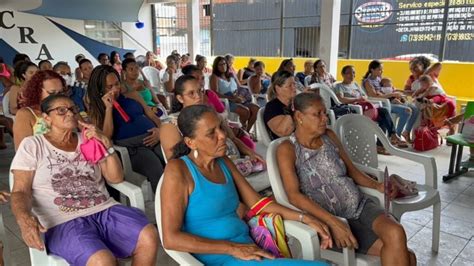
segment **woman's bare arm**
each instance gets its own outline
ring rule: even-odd
[[[170,123],[166,123],[161,126],[160,131],[160,142],[164,152],[164,156],[169,160],[172,158],[174,146],[179,143],[182,139],[178,129],[176,126]]]
[[[15,122],[13,125],[14,142],[15,150],[17,150],[22,140],[27,137],[33,135],[33,125],[35,124],[36,120],[36,119],[31,112],[31,111],[26,108],[22,108],[17,112]]]
[[[280,137],[288,136],[293,132],[295,128],[293,120],[291,116],[289,115],[278,115],[269,120],[267,124],[273,133]]]

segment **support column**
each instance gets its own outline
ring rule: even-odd
[[[329,72],[337,78],[337,66],[339,43],[340,20],[341,0],[325,0],[321,2],[320,34],[319,53],[318,57],[326,61],[328,73]]]
[[[187,2],[187,23],[188,35],[187,33],[188,53],[190,54],[190,58],[193,59],[195,58],[196,54],[198,54],[200,50],[200,7],[199,0],[191,0]]]

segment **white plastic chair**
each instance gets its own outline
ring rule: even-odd
[[[267,151],[267,164],[269,177],[273,193],[277,202],[282,205],[299,211],[300,210],[290,203],[282,182],[277,160],[276,153],[278,146],[283,142],[289,138],[287,137],[283,137],[271,142]],[[335,250],[321,250],[321,257],[336,263],[344,265],[380,265],[380,261],[379,257],[361,254],[355,254],[354,249],[344,248],[342,253]],[[383,195],[377,191],[373,189],[362,187],[358,187],[362,192],[377,199],[379,203],[383,203]],[[342,220],[346,222],[346,219],[340,218]],[[320,247],[314,247],[318,249]]]
[[[9,97],[10,91],[4,95],[2,102],[2,107],[4,116],[12,119],[14,123],[15,119],[15,115],[14,115],[10,113],[9,104]]]
[[[332,101],[337,105],[338,105],[342,104],[337,97],[333,90],[326,85],[321,83],[314,83],[309,86],[310,89],[319,89],[319,94],[323,100],[326,108],[331,128],[334,130],[335,128],[336,121],[336,117],[334,112],[331,108],[331,101]],[[358,114],[363,114],[361,105],[348,104],[349,108]]]
[[[143,197],[145,201],[149,201],[153,200],[153,193],[150,182],[148,181],[146,177],[134,171],[131,164],[129,153],[127,148],[122,146],[114,145],[114,149],[118,152],[122,163],[123,171],[125,180],[137,186],[141,187]],[[125,204],[124,199],[125,198],[121,198],[122,203]]]
[[[151,85],[155,91],[155,93],[157,93],[161,94],[162,92],[161,87],[162,87],[159,70],[155,68],[150,66],[145,66],[147,67],[142,68],[143,73],[148,81],[149,81]]]
[[[145,212],[145,205],[142,192],[140,188],[126,181],[122,182],[117,184],[109,184],[109,186],[117,190],[122,194],[128,198],[132,207],[135,207]],[[35,266],[36,265],[41,266],[45,265],[52,266],[65,266],[69,265],[63,258],[53,255],[48,255],[45,250],[41,251],[33,248],[29,248],[31,266]],[[10,190],[12,190],[14,181],[14,177],[11,171],[9,171],[9,182]]]
[[[319,245],[319,239],[316,232],[310,227],[300,222],[284,220],[285,229],[287,236],[295,239],[301,244],[301,258],[307,260],[315,260],[320,258]],[[190,254],[191,253],[169,250],[164,248],[165,252],[180,265],[204,265],[199,261]],[[162,228],[161,196],[161,187],[165,176],[162,176],[158,184],[157,190],[155,194],[155,212],[157,225],[161,243],[163,243]],[[293,252],[292,246],[290,244],[290,250],[291,248],[294,255],[297,252]]]
[[[257,115],[256,126],[258,134],[258,138],[267,148],[271,141],[271,138],[267,129],[265,125],[264,119],[264,115],[265,107],[261,108],[260,108]]]
[[[440,199],[440,195],[437,189],[437,170],[435,158],[428,156],[402,150],[394,147],[387,138],[380,128],[373,121],[366,117],[351,114],[341,117],[336,124],[336,132],[349,156],[358,168],[377,177],[379,181],[383,181],[383,171],[378,168],[378,159],[376,151],[376,137],[380,140],[387,151],[394,156],[396,156],[416,162],[424,166],[425,178],[424,184],[416,184],[420,194],[416,197],[405,199],[395,199],[392,203],[392,213],[399,221],[405,212],[418,210],[433,206],[432,246],[432,251],[437,252],[439,248],[440,220],[441,204]]]

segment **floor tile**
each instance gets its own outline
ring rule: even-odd
[[[442,232],[450,234],[467,239],[474,237],[474,223],[470,222],[463,221],[458,219],[443,215],[441,215],[440,222],[441,223],[440,228],[441,232]],[[431,221],[425,226],[428,228],[432,228],[432,223]]]
[[[433,253],[431,249],[431,239],[432,234],[431,229],[425,227],[413,236],[408,242],[408,247],[412,249],[416,254],[421,265],[450,265],[465,246],[467,244],[468,240],[455,236],[441,232],[440,237],[440,245],[438,254]]]
[[[402,215],[401,219],[402,223],[406,221],[409,222],[419,225],[424,226],[432,220],[432,212],[431,212],[424,210],[420,210],[422,211],[407,212]]]
[[[462,206],[460,207],[473,208],[474,206],[474,196],[470,196],[466,194],[459,194],[451,203],[455,205]]]
[[[462,220],[469,222],[470,222],[474,221],[474,205],[470,208],[463,207],[450,203],[446,208],[441,211],[442,214],[448,216]]]
[[[460,254],[459,255],[460,258],[467,260],[474,261],[474,240],[471,240],[464,248]],[[473,266],[474,264],[474,263],[472,264]]]
[[[459,257],[450,265],[453,266],[470,266],[474,265],[474,261],[466,260]]]

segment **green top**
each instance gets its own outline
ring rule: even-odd
[[[146,104],[151,107],[156,107],[156,103],[153,102],[153,96],[151,90],[147,87],[145,85],[143,81],[142,80],[143,89],[139,91],[137,91],[141,96]],[[128,84],[124,83],[124,84],[127,89],[127,91],[131,91],[133,90]]]

